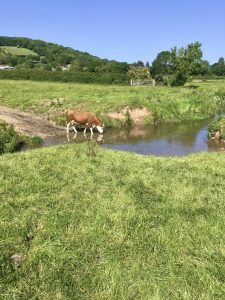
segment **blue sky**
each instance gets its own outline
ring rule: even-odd
[[[225,57],[225,0],[219,0],[153,0],[73,0],[41,0],[37,1],[27,0],[8,0],[0,2],[0,35],[29,37],[55,43],[92,54],[102,58],[112,59],[131,63],[139,60],[152,62],[160,51],[169,50],[174,46],[181,47],[193,42],[198,41],[202,43],[203,57],[211,63],[217,62],[220,57]]]

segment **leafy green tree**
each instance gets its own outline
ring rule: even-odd
[[[144,62],[143,62],[139,60],[137,62],[133,63],[133,66],[138,67],[144,67]]]
[[[151,71],[152,76],[154,77],[157,75],[168,75],[172,73],[172,55],[170,51],[163,51],[159,53],[154,61],[153,60]]]
[[[146,68],[147,66],[150,70],[150,65],[148,61],[146,63]]]
[[[150,72],[148,67],[138,66],[131,66],[128,72],[128,75],[133,79],[150,79]]]
[[[129,64],[122,62],[124,63],[120,63],[115,61],[109,61],[109,62],[105,64],[102,68],[103,73],[104,72],[115,73],[122,73],[126,74],[129,69]]]
[[[192,73],[192,75],[200,75],[204,76],[209,74],[210,72],[210,66],[208,61],[206,60],[201,60],[200,62],[196,64],[195,69]]]
[[[172,63],[172,69],[175,74],[178,78],[174,82],[179,82],[181,86],[182,85],[185,84],[189,76],[193,75],[197,75],[201,70],[201,66],[203,66],[202,56],[201,43],[197,42],[194,43],[188,44],[187,47],[183,47],[179,49],[178,50],[175,46],[171,51]]]
[[[162,77],[166,75],[171,77],[171,85],[184,85],[190,75],[206,75],[209,71],[209,65],[207,61],[202,61],[202,56],[201,43],[195,42],[188,45],[179,49],[176,46],[169,51],[163,51],[158,54],[156,58],[153,62],[151,72],[152,76],[156,78],[158,76]]]
[[[35,64],[34,63],[33,58],[28,56],[28,57],[25,58],[25,66],[28,68],[34,68]]]
[[[225,76],[225,61],[223,57],[220,57],[217,63],[213,64],[211,67],[211,73],[216,75],[219,76]]]
[[[188,44],[186,48],[182,47],[183,48],[178,49],[175,47],[171,50],[172,64],[172,69],[177,72],[181,72],[182,74],[186,74],[187,76],[191,75],[195,73],[198,66],[201,62],[202,55],[201,44],[202,43],[196,42],[194,43]]]
[[[220,57],[218,61],[218,64],[221,65],[225,65],[225,61],[223,57]]]

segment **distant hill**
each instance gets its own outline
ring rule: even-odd
[[[82,52],[71,48],[56,44],[47,42],[40,40],[36,40],[24,37],[14,37],[0,36],[0,64],[5,64],[16,68],[25,69],[33,69],[37,68],[43,70],[64,70],[80,72],[105,73],[118,73],[123,74],[127,73],[130,65],[125,62],[112,61],[94,56],[86,52]]]

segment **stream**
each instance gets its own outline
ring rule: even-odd
[[[105,148],[134,152],[146,155],[169,156],[183,156],[191,153],[205,151],[205,152],[224,151],[225,143],[217,141],[212,139],[208,140],[207,135],[207,130],[208,124],[212,121],[212,118],[199,121],[185,121],[173,124],[161,124],[157,126],[151,126],[116,129],[105,129],[104,134],[100,134],[95,130],[92,139],[95,140]],[[73,132],[61,136],[48,138],[44,142],[44,146],[49,146],[61,144],[72,143],[76,144],[90,140],[91,136],[89,132],[84,137],[83,129],[76,134]]]

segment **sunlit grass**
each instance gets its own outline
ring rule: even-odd
[[[146,107],[149,111],[152,118],[148,118],[150,122],[155,121],[169,121],[190,120],[203,119],[214,114],[225,100],[225,82],[215,83],[208,83],[205,88],[204,83],[199,84],[198,88],[194,89],[186,87],[175,88],[167,87],[140,87],[95,85],[87,84],[78,84],[43,82],[21,81],[0,80],[0,104],[12,107],[17,107],[23,110],[30,110],[36,113],[43,114],[47,114],[51,119],[56,120],[61,116],[66,108],[73,108],[79,110],[90,110],[99,114],[103,114],[109,112],[120,111],[126,107],[135,108],[139,108]],[[51,101],[58,98],[62,99],[59,105],[55,104],[51,105]]]
[[[3,50],[7,53],[9,53],[13,55],[25,56],[29,55],[38,56],[36,55],[38,54],[33,51],[25,48],[12,46],[0,46],[0,48],[5,49]]]
[[[1,156],[0,165],[0,252],[0,299],[189,299],[223,299],[225,292],[225,267],[224,262],[225,248],[225,201],[225,158],[223,153],[201,153],[181,158],[168,158],[146,157],[129,153],[105,150],[92,143],[62,146],[51,148],[45,148],[28,152]],[[16,253],[23,253],[25,259],[17,270],[12,267],[9,257]]]

